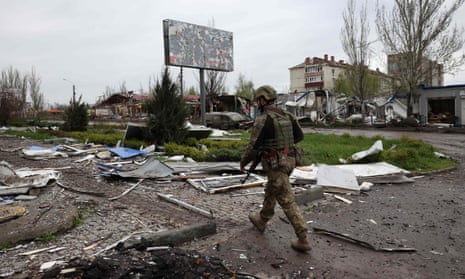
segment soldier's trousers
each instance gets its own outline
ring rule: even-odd
[[[300,209],[296,203],[294,194],[289,181],[289,176],[291,169],[285,167],[276,169],[269,169],[267,172],[268,181],[265,190],[265,195],[262,208],[260,214],[264,221],[269,221],[274,216],[276,203],[277,201],[280,205],[294,229],[295,233],[299,239],[304,239],[307,235],[308,229]]]

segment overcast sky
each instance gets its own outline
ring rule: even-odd
[[[232,32],[234,43],[234,71],[226,75],[226,86],[232,93],[241,73],[257,87],[264,84],[272,85],[280,92],[289,92],[289,68],[303,62],[306,57],[335,56],[336,60],[347,60],[340,43],[340,33],[342,25],[342,13],[346,6],[346,1],[340,0],[313,1],[307,0],[195,0],[170,0],[166,1],[148,0],[81,0],[77,1],[59,0],[24,0],[20,1],[2,1],[0,12],[0,71],[12,66],[22,73],[29,73],[33,66],[41,79],[41,90],[47,103],[67,104],[72,96],[72,84],[76,85],[77,96],[82,95],[85,102],[92,105],[108,86],[118,91],[121,84],[125,83],[127,89],[139,93],[141,88],[147,92],[150,79],[160,78],[164,65],[163,35],[162,22],[166,18],[209,27],[214,22],[214,28]],[[199,71],[194,69],[184,69],[186,87],[194,86],[198,89]],[[385,57],[380,46],[376,47],[377,53],[370,64],[385,71]],[[454,76],[445,75],[445,84],[465,84],[465,71]],[[374,24],[375,1],[368,1],[371,36],[375,38],[376,28]],[[454,18],[460,26],[465,26],[465,6],[461,8]],[[179,74],[179,67],[169,67],[173,78]],[[393,1],[381,0],[388,3]]]

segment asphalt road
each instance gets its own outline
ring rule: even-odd
[[[230,261],[235,269],[258,275],[262,278],[400,278],[465,278],[465,242],[463,238],[465,231],[465,148],[464,150],[465,135],[457,133],[446,133],[442,130],[424,132],[413,130],[396,131],[385,129],[347,129],[305,128],[306,133],[314,132],[340,135],[346,133],[371,137],[379,134],[385,138],[398,138],[404,136],[420,139],[434,146],[457,161],[456,169],[417,176],[413,183],[375,185],[370,191],[358,196],[344,196],[350,203],[342,202],[328,196],[314,204],[302,208],[310,228],[322,228],[363,241],[375,247],[413,248],[416,252],[384,252],[368,249],[362,245],[350,243],[330,236],[313,232],[309,234],[313,249],[307,256],[290,250],[289,242],[293,235],[292,229],[282,212],[278,210],[277,214],[263,235],[259,233],[248,223],[240,232],[229,236],[229,240],[220,244],[221,249],[205,251]],[[246,260],[238,260],[238,256],[231,253],[239,248]]]

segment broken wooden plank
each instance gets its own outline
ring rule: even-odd
[[[139,179],[137,183],[125,191],[121,194],[117,196],[109,198],[107,199],[110,200],[115,200],[125,195],[134,189],[139,185],[141,184],[144,179]]]
[[[208,223],[206,224],[196,224],[173,230],[157,232],[151,235],[142,238],[140,242],[133,244],[131,248],[135,248],[138,250],[144,250],[149,247],[169,245],[169,246],[173,246],[177,245],[216,233],[216,223]]]
[[[335,198],[348,204],[352,204],[352,201],[349,200],[338,195],[334,195],[334,199]]]
[[[189,204],[171,197],[171,196],[159,193],[156,194],[162,199],[180,206],[184,208],[188,209],[192,211],[200,214],[209,218],[214,218],[212,213],[205,210],[201,209]]]
[[[34,250],[26,252],[24,252],[17,255],[21,256],[27,256],[32,255],[46,251],[53,249],[57,247],[56,245],[52,245],[52,246],[44,248]]]

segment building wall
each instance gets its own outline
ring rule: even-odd
[[[443,70],[443,65],[437,63],[428,59],[424,58],[421,67],[424,72],[423,76],[419,83],[428,86],[443,86],[444,81]],[[402,54],[392,54],[387,56],[388,70],[388,74],[396,77],[400,78],[402,74],[399,64],[399,60],[402,59]]]
[[[302,66],[297,66],[289,69],[290,75],[290,92],[288,93],[299,92],[304,92],[305,90],[305,84],[304,67]]]
[[[326,53],[323,58],[317,57],[310,58],[306,56],[304,62],[293,67],[289,68],[290,76],[290,93],[296,92],[300,93],[308,91],[312,91],[321,89],[325,89],[333,92],[336,80],[340,75],[344,75],[348,66],[343,60],[336,60],[334,56],[328,56]],[[377,69],[376,71],[370,69],[370,73],[380,78],[381,83],[379,92],[375,92],[375,95],[389,96],[392,95],[392,85],[395,79],[395,78],[386,74],[381,72]]]
[[[296,92],[300,93],[308,91],[312,91],[322,89],[327,89],[332,90],[334,87],[334,81],[337,79],[338,75],[344,72],[344,63],[342,60],[336,61],[334,56],[329,57],[326,53],[323,58],[317,57],[309,58],[311,57],[306,57],[302,63],[293,67],[289,68],[290,76],[290,92]]]
[[[453,100],[454,104],[454,113],[456,120],[454,124],[461,126],[465,126],[465,84],[463,85],[444,86],[432,87],[420,87],[419,90],[420,97],[419,98],[419,112],[420,116],[426,119],[428,124],[431,120],[429,117],[431,109],[429,104],[432,102],[437,102],[449,99]],[[442,113],[446,113],[445,111]]]
[[[331,91],[333,91],[335,85],[335,81],[340,75],[344,75],[345,71],[345,68],[341,67],[333,67],[329,66],[324,68],[324,80],[325,88],[326,88]]]

